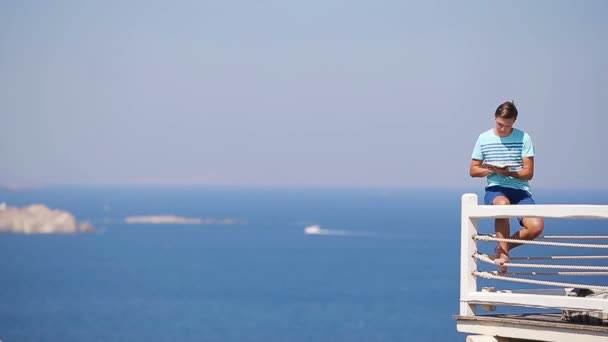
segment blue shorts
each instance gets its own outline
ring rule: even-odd
[[[504,196],[509,200],[511,204],[535,204],[534,200],[529,192],[524,190],[505,187],[499,186],[490,186],[485,189],[484,204],[487,205],[491,205],[494,199],[499,196]],[[523,218],[518,218],[518,221],[521,226],[523,226],[522,222]]]

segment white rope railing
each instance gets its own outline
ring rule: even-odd
[[[573,236],[559,235],[547,235],[543,236],[537,237],[537,239],[590,239],[608,239],[608,236],[603,235],[591,236],[585,236],[577,235]]]
[[[529,240],[525,240],[505,238],[497,238],[491,235],[477,234],[472,236],[473,240],[482,241],[508,242],[519,244],[544,245],[545,246],[570,247],[577,248],[587,248],[604,249],[608,249],[608,244],[588,244],[572,243],[550,242],[537,241]]]
[[[594,290],[603,289],[608,290],[608,286],[538,280],[522,278],[516,278],[520,276],[608,276],[608,266],[571,265],[520,263],[507,262],[501,265],[507,267],[561,269],[583,270],[587,272],[517,272],[501,273],[497,271],[492,272],[480,271],[474,271],[473,275],[483,278],[548,286],[581,288]],[[552,242],[536,241],[502,238],[498,238],[490,234],[479,234],[472,236],[473,240],[482,241],[509,242],[527,244],[564,247],[587,248],[608,248],[608,245]],[[608,255],[588,255],[580,256],[573,255],[569,256],[542,256],[512,257],[509,261],[518,260],[579,260],[608,259]],[[495,264],[495,257],[485,254],[476,252],[472,258],[491,264]],[[588,272],[590,271],[602,271],[600,272]]]
[[[576,265],[545,264],[518,263],[507,263],[501,264],[507,267],[534,268],[560,269],[585,270],[592,271],[590,270],[601,271],[608,271],[608,266],[598,266]],[[473,255],[474,258],[487,263],[495,264],[494,260],[490,256],[486,254],[481,254],[477,253]]]
[[[521,278],[514,278],[502,275],[497,271],[489,272],[473,271],[472,275],[483,278],[488,279],[493,279],[506,281],[523,283],[539,285],[559,287],[568,288],[580,288],[594,290],[608,290],[608,286],[593,285],[573,283],[559,282],[537,280]]]
[[[509,272],[502,274],[508,276],[607,276],[608,272]]]
[[[573,255],[566,256],[528,256],[510,257],[510,260],[601,260],[608,259],[608,255],[585,255],[581,256]],[[492,255],[490,258],[494,258]]]

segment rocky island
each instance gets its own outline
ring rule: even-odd
[[[4,203],[0,203],[0,232],[11,233],[36,234],[69,233],[94,232],[95,228],[87,222],[77,222],[74,216],[67,211],[51,209],[44,205],[37,204],[21,208],[8,206]]]

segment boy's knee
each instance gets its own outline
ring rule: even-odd
[[[503,196],[499,196],[495,198],[492,203],[494,205],[509,205],[511,204],[508,198],[507,198]]]
[[[544,220],[541,218],[528,218],[523,221],[525,227],[529,230],[530,234],[534,236],[534,238],[537,237],[542,234],[542,233],[544,229]]]

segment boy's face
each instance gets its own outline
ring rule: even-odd
[[[513,130],[513,125],[515,121],[515,118],[506,119],[500,117],[496,117],[496,132],[498,136],[503,137],[510,135]]]

